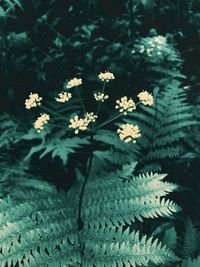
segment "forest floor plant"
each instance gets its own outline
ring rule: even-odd
[[[97,103],[96,111],[88,112],[79,90],[83,79],[75,78],[65,83],[62,91],[55,97],[55,101],[64,105],[76,95],[80,102],[81,111],[71,112],[67,119],[63,113],[59,113],[42,105],[43,98],[36,93],[31,93],[24,103],[27,109],[39,108],[46,112],[40,114],[33,124],[38,135],[42,135],[50,127],[60,126],[68,135],[69,144],[72,148],[68,153],[73,152],[74,147],[82,149],[82,144],[87,144],[87,158],[85,167],[80,168],[77,161],[76,181],[67,193],[59,192],[54,188],[46,183],[40,182],[26,181],[19,183],[18,187],[6,198],[1,201],[1,232],[0,236],[1,250],[0,256],[1,267],[28,266],[32,267],[37,266],[75,267],[128,266],[147,266],[150,262],[157,265],[178,259],[172,251],[155,239],[146,236],[140,237],[136,222],[147,218],[170,217],[172,213],[178,211],[179,207],[172,201],[165,199],[166,195],[176,189],[177,185],[163,181],[166,175],[149,173],[136,176],[133,173],[136,163],[124,164],[117,168],[112,165],[108,166],[106,159],[97,157],[95,153],[98,149],[98,143],[95,139],[95,135],[105,127],[116,127],[115,122],[136,111],[138,105],[150,106],[154,105],[154,100],[152,95],[146,91],[142,91],[138,95],[139,100],[137,104],[131,97],[124,96],[117,100],[114,107],[116,110],[105,120],[98,123],[104,103],[110,96],[106,91],[107,83],[115,78],[113,73],[105,72],[98,75],[99,80],[103,82],[102,90],[93,94],[94,99]],[[138,126],[130,123],[120,123],[116,132],[123,145],[134,145],[142,135]],[[50,123],[54,116],[58,118],[60,125],[54,125]],[[53,147],[46,148],[47,154]],[[87,139],[85,143],[80,139]],[[73,147],[73,138],[76,140]]]

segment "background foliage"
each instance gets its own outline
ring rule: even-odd
[[[113,72],[116,78],[109,87],[113,98],[108,102],[112,105],[116,99],[126,94],[134,97],[143,89],[153,92],[157,105],[153,108],[144,107],[125,120],[137,122],[145,133],[134,148],[126,147],[113,135],[112,127],[105,132],[99,131],[94,138],[96,143],[95,157],[109,162],[108,171],[137,160],[135,173],[155,171],[168,173],[169,181],[180,185],[179,190],[172,194],[172,198],[183,210],[172,219],[166,220],[161,219],[144,222],[137,227],[145,233],[161,238],[182,260],[177,263],[178,267],[195,267],[200,265],[199,250],[200,235],[199,228],[199,199],[200,187],[199,182],[200,144],[200,118],[199,114],[200,108],[199,82],[200,72],[199,64],[200,46],[200,3],[196,0],[177,0],[173,1],[141,0],[136,1],[88,0],[74,1],[54,0],[48,1],[0,0],[0,90],[1,94],[0,101],[0,196],[5,197],[17,186],[25,186],[28,179],[30,188],[36,179],[50,182],[60,188],[68,191],[77,178],[77,168],[83,170],[86,162],[83,152],[87,150],[88,142],[87,138],[71,137],[63,130],[52,128],[39,135],[32,129],[32,122],[36,115],[24,110],[24,101],[30,91],[40,93],[47,101],[47,106],[52,107],[50,100],[60,91],[66,79],[79,76],[86,80],[86,87],[83,92],[86,105],[90,106],[91,100],[88,91],[99,88],[96,76],[101,71],[108,70]],[[165,36],[167,40],[160,57],[156,53],[151,56],[140,52],[141,45],[148,48],[148,42],[158,35]],[[70,106],[60,111],[64,114],[69,114],[78,108],[78,104],[74,101]],[[103,110],[103,117],[110,111],[108,107]],[[37,183],[43,188],[50,188],[46,182],[44,186]]]

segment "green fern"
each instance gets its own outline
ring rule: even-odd
[[[197,257],[199,258],[194,259],[190,258],[186,260],[182,261],[183,262],[175,267],[199,267],[200,265],[200,256]]]
[[[163,197],[175,189],[176,185],[162,181],[166,175],[156,174],[149,174],[133,177],[131,173],[134,165],[125,167],[121,170],[91,179],[87,185],[83,201],[83,219],[84,225],[82,230],[78,232],[77,218],[80,184],[74,185],[68,193],[58,192],[53,188],[49,189],[49,185],[40,183],[37,190],[32,181],[23,184],[9,196],[0,202],[0,257],[1,267],[27,266],[36,267],[52,266],[61,267],[67,266],[76,267],[80,266],[95,267],[103,266],[107,267],[116,266],[137,266],[146,265],[151,262],[157,265],[170,261],[178,260],[174,253],[156,239],[146,236],[140,237],[139,232],[130,230],[128,226],[137,219],[141,221],[146,218],[156,218],[160,216],[168,216],[179,209],[173,202]],[[96,171],[94,167],[92,174]],[[25,185],[26,190],[22,189]]]
[[[182,256],[183,258],[187,258],[191,257],[192,258],[197,254],[198,250],[198,239],[197,230],[194,226],[191,220],[189,219],[188,219],[185,224],[185,230],[183,244],[182,252]]]
[[[142,134],[142,138],[138,141],[137,145],[140,152],[140,156],[138,160],[139,164],[146,165],[146,170],[159,169],[159,164],[165,159],[171,159],[180,157],[183,153],[183,148],[181,144],[181,140],[185,139],[186,133],[186,128],[193,125],[197,123],[192,119],[192,115],[190,111],[191,108],[187,101],[185,92],[179,87],[179,82],[173,82],[173,84],[166,85],[166,89],[161,92],[157,97],[156,102],[154,107],[141,106],[143,113],[135,113],[131,116],[131,120],[138,124],[141,129]]]
[[[180,225],[180,221],[177,229],[176,224],[168,223],[164,223],[159,225],[154,232],[155,237],[161,236],[159,237],[163,236],[162,239],[162,243],[167,245],[168,248],[176,252],[182,260],[182,261],[183,262],[176,266],[179,267],[186,267],[193,266],[192,264],[193,262],[195,267],[199,262],[199,259],[195,259],[200,253],[199,247],[200,243],[200,233],[198,228],[199,224],[198,220],[193,222],[191,219],[187,218],[183,223],[184,225]],[[183,228],[183,226],[185,226],[185,228],[184,232],[178,230]],[[167,264],[163,266],[168,266],[168,264]]]
[[[174,226],[166,230],[163,238],[163,243],[167,245],[170,249],[174,250],[176,247],[178,242],[178,238],[176,230]]]
[[[183,141],[187,134],[188,127],[192,127],[198,123],[192,118],[191,107],[187,102],[186,94],[183,89],[179,88],[180,84],[177,80],[172,83],[167,85],[165,89],[158,94],[156,98],[155,105],[151,107],[140,105],[142,111],[134,112],[127,118],[123,119],[124,122],[139,125],[141,131],[142,137],[138,139],[137,144],[128,144],[124,145],[124,143],[118,139],[117,135],[110,131],[99,131],[94,137],[96,141],[105,143],[106,147],[112,147],[107,150],[94,153],[102,157],[113,162],[130,162],[134,160],[138,162],[138,168],[144,171],[156,171],[161,170],[161,166],[165,159],[177,159],[184,154],[183,145]]]
[[[19,128],[22,127],[22,123],[21,123],[13,116],[9,114],[5,113],[2,114],[0,114],[0,133],[1,131],[0,140],[0,148],[6,149],[10,148],[11,145],[18,142],[21,138],[22,134],[22,129]]]

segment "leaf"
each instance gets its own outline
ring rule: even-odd
[[[155,5],[155,4],[154,0],[140,0],[141,4],[144,5],[145,8],[150,8]]]
[[[39,157],[40,159],[47,155],[47,154],[51,154],[52,159],[56,158],[54,157],[59,157],[62,161],[64,165],[67,163],[68,157],[71,153],[75,153],[77,148],[79,148],[86,144],[90,144],[87,138],[71,137],[73,138],[59,139],[52,139],[44,141],[44,138],[43,141],[40,145],[33,147],[25,158],[25,160],[26,160],[33,156],[35,153],[42,152]],[[30,136],[27,137],[30,138]]]
[[[3,17],[5,17],[5,13],[4,9],[0,6],[0,18]]]
[[[169,248],[173,250],[174,249],[176,248],[177,242],[177,234],[174,226],[166,230],[165,234],[163,238],[163,243],[165,243]]]

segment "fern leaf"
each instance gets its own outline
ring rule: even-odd
[[[182,252],[182,256],[185,258],[194,257],[196,255],[198,247],[197,246],[197,231],[192,222],[189,218],[186,222],[185,227],[184,242]]]
[[[200,256],[199,256],[195,259],[190,258],[186,260],[183,260],[181,264],[176,266],[177,267],[199,267],[200,265]]]
[[[20,189],[13,191],[12,195],[0,201],[0,255],[1,267],[12,267],[16,265],[20,267],[54,267],[72,267],[85,266],[89,267],[102,266],[138,266],[150,263],[158,264],[177,260],[176,256],[167,247],[151,237],[144,236],[140,238],[139,232],[131,232],[127,226],[136,220],[142,221],[146,218],[155,218],[159,216],[166,216],[178,210],[177,206],[171,201],[163,197],[175,189],[176,185],[163,181],[166,175],[156,174],[148,174],[135,177],[132,172],[135,164],[132,163],[115,172],[108,174],[103,180],[101,175],[89,180],[83,200],[82,218],[84,228],[78,231],[77,217],[79,198],[82,180],[71,188],[68,193],[59,192],[53,187],[51,191],[48,186],[39,181],[38,186],[32,186],[33,181],[24,184],[27,190]],[[81,252],[79,247],[84,248]],[[29,188],[38,188],[33,190]]]
[[[130,232],[129,227],[124,230],[121,226],[117,229],[114,227],[107,227],[98,229],[92,228],[84,232],[83,237],[85,244],[85,253],[84,266],[104,266],[108,267],[113,266],[139,266],[143,265],[146,266],[150,262],[157,264],[159,264],[170,261],[177,260],[176,256],[164,246],[159,243],[157,239],[147,238],[147,236],[139,237],[139,232]]]

